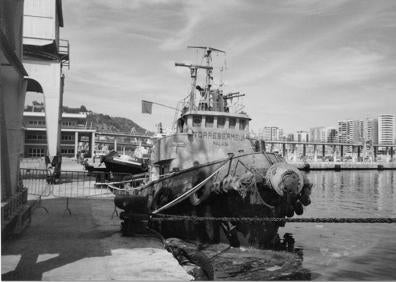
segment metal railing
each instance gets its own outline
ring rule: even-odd
[[[111,199],[116,194],[128,193],[128,188],[136,187],[143,183],[148,178],[147,174],[133,176],[127,173],[113,173],[105,171],[61,171],[59,176],[55,175],[50,169],[35,169],[21,168],[20,171],[21,180],[29,195],[36,196],[39,200],[53,198],[66,198],[66,204],[65,212],[71,213],[68,205],[69,199]]]
[[[62,65],[69,68],[67,69],[70,69],[70,47],[69,40],[61,39],[59,39],[58,53],[61,55],[63,55],[62,58]]]

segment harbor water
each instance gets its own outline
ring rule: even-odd
[[[312,280],[396,280],[396,274],[395,262],[396,258],[396,224],[374,223],[332,224],[316,223],[290,223],[280,230],[280,234],[287,232],[293,233],[297,246],[303,250],[303,267],[309,270]],[[316,171],[307,173],[308,178],[314,183],[311,199],[313,204],[305,208],[304,217],[396,217],[396,171],[343,171],[339,172],[327,171]]]

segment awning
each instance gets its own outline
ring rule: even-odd
[[[42,87],[39,82],[31,78],[25,78],[25,79],[27,82],[27,87],[26,92],[34,92],[43,93],[43,91]]]

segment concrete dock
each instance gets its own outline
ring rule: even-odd
[[[152,236],[142,237],[122,237],[120,232],[119,219],[116,215],[112,218],[114,208],[113,199],[69,199],[69,207],[72,214],[65,213],[65,199],[48,199],[42,201],[41,205],[49,210],[48,215],[43,208],[36,208],[33,214],[30,227],[17,237],[3,243],[1,260],[2,280],[192,280],[191,276],[181,267],[173,256],[163,248],[162,242],[157,238]]]

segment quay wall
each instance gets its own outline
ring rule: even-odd
[[[371,162],[367,163],[363,162],[288,162],[291,164],[295,165],[301,170],[333,170],[337,171],[344,170],[396,170],[396,162]]]

